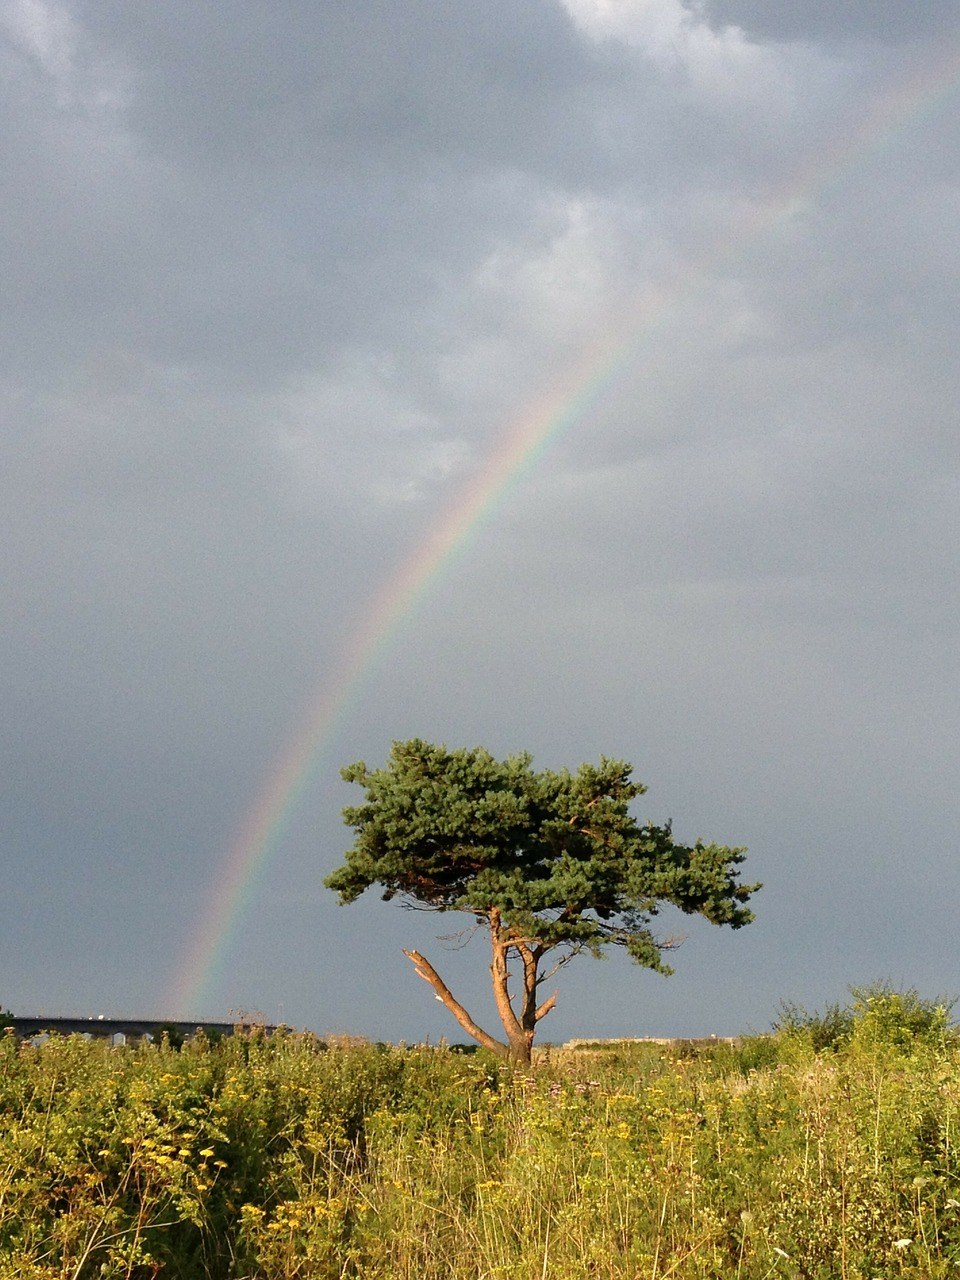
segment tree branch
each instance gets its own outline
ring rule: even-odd
[[[546,982],[559,971],[559,969],[569,962],[583,951],[583,946],[579,944],[574,944],[568,951],[563,954],[549,970],[537,979],[537,986],[541,985]]]
[[[410,959],[419,977],[432,986],[438,999],[442,1001],[465,1031],[482,1045],[501,1056],[507,1051],[507,1046],[490,1035],[479,1026],[464,1007],[457,1001],[430,962],[418,952],[404,949],[403,953]]]
[[[558,993],[556,992],[536,1008],[535,1015],[535,1022],[539,1022],[544,1017],[553,1009],[557,1001]]]

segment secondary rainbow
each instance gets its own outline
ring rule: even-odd
[[[586,414],[623,368],[634,364],[640,345],[655,326],[724,260],[829,186],[912,123],[935,110],[956,90],[960,66],[960,49],[952,49],[946,57],[920,71],[872,103],[860,123],[816,159],[798,169],[790,182],[743,218],[680,276],[633,308],[626,341],[613,335],[592,345],[560,381],[506,425],[499,444],[417,548],[374,597],[339,664],[324,676],[286,750],[274,765],[265,784],[217,870],[216,883],[196,923],[193,945],[182,959],[166,1006],[179,1017],[198,1016],[212,995],[263,870],[280,843],[305,790],[323,766],[337,734],[362,696],[363,688],[403,624],[411,618],[422,598],[484,527],[550,447]]]

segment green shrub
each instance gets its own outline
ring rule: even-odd
[[[749,1035],[729,1044],[719,1044],[712,1052],[712,1060],[718,1069],[738,1072],[744,1075],[774,1067],[780,1060],[780,1047],[774,1035]]]
[[[775,1033],[784,1041],[804,1041],[816,1053],[827,1051],[835,1052],[853,1043],[869,1046],[883,1046],[904,1051],[923,1046],[930,1048],[941,1046],[951,1031],[950,1015],[956,1000],[944,997],[922,998],[915,989],[899,991],[886,982],[850,988],[852,1000],[847,1006],[832,1002],[821,1012],[812,1012],[795,1003],[782,1001],[774,1027]]]
[[[868,986],[851,988],[853,1029],[853,1038],[856,1043],[873,1046],[882,1045],[892,1048],[905,1049],[922,1046],[933,1048],[942,1048],[950,1031],[950,1016],[957,999],[944,997],[922,998],[914,988],[899,992],[885,982]]]
[[[780,1005],[778,1015],[773,1025],[774,1031],[785,1038],[801,1038],[807,1041],[815,1053],[838,1050],[849,1042],[853,1032],[854,1022],[853,1010],[838,1003],[829,1004],[822,1012],[812,1012],[797,1003],[783,1001]]]

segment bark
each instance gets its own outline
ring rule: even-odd
[[[523,999],[521,1009],[520,1021],[524,1031],[532,1036],[536,1025],[536,1001],[538,958],[539,948],[532,948],[525,942],[519,941],[515,944],[523,966]]]
[[[507,1037],[511,1058],[523,1062],[529,1062],[532,1036],[528,1036],[513,1008],[509,990],[510,975],[507,961],[508,953],[512,945],[508,931],[502,926],[499,908],[493,908],[489,915],[492,954],[491,973],[494,997],[498,1012]]]
[[[558,993],[554,992],[551,996],[537,1007],[535,1014],[535,1018],[537,1022],[547,1015],[557,1003]]]
[[[490,912],[491,943],[493,954],[491,970],[496,1001],[509,1043],[511,1056],[517,1062],[528,1065],[532,1057],[532,1046],[538,1021],[552,1009],[557,1001],[555,995],[537,1006],[538,976],[540,961],[548,948],[515,935],[502,925],[500,913],[495,909]],[[512,949],[521,957],[523,990],[519,1005],[519,1017],[513,1006],[508,987],[509,980],[508,957]]]

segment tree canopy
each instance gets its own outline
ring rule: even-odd
[[[430,963],[416,951],[405,952],[468,1034],[500,1054],[528,1061],[537,1023],[552,1009],[556,995],[540,1000],[541,987],[563,965],[584,950],[598,957],[607,946],[621,947],[640,965],[665,974],[671,971],[663,956],[677,941],[657,937],[651,925],[664,903],[736,929],[754,919],[746,901],[761,886],[740,884],[737,871],[746,851],[699,840],[688,846],[674,840],[670,824],[639,823],[629,812],[630,803],[645,792],[627,763],[602,757],[598,765],[582,764],[575,772],[532,769],[532,757],[524,752],[500,761],[483,748],[452,750],[416,739],[393,744],[386,768],[370,770],[362,760],[341,770],[344,779],[365,788],[366,802],[344,809],[344,820],[357,834],[343,865],[324,881],[346,904],[355,901],[366,889],[379,884],[385,899],[439,912],[466,911],[490,931],[493,990],[506,1041],[499,1041],[481,1028],[451,993]],[[521,991],[511,996],[511,964],[520,969]]]

